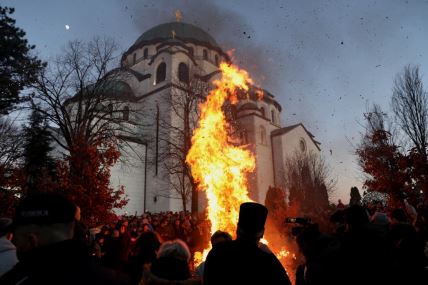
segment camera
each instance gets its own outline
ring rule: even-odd
[[[310,218],[298,217],[288,217],[285,219],[285,223],[290,224],[297,224],[297,225],[292,227],[291,232],[292,236],[296,237],[306,228],[310,225],[312,225],[311,220]]]
[[[307,225],[311,223],[311,219],[310,218],[298,217],[287,217],[285,221],[285,223],[291,223],[303,225]]]

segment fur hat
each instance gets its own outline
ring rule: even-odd
[[[243,231],[248,234],[255,234],[263,230],[266,220],[268,212],[268,209],[264,206],[260,204],[251,202],[241,204],[240,208],[238,226]]]

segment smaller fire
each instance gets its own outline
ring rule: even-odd
[[[291,255],[294,260],[296,260],[296,256],[286,249],[284,245],[283,247],[279,248],[281,249],[277,251],[274,249],[272,250],[275,255],[278,259],[279,260],[289,257]],[[266,245],[269,245],[269,242],[264,238],[263,238],[259,241],[262,243]]]
[[[195,267],[201,264],[206,258],[206,256],[204,256],[205,251],[207,253],[208,253],[210,249],[209,250],[205,249],[204,252],[200,252],[198,251],[194,253],[194,259],[193,259]]]
[[[296,259],[296,255],[287,250],[283,247],[277,254],[276,252],[276,256],[280,261],[283,258],[287,258],[291,254],[291,256],[295,261]]]

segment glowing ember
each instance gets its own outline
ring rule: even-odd
[[[287,258],[290,254],[292,255],[292,258],[295,259],[296,259],[296,258],[295,254],[292,254],[291,253],[291,252],[285,249],[285,247],[283,247],[280,251],[275,254],[278,259],[281,260],[283,258]]]
[[[279,251],[275,251],[275,249],[274,248],[273,252],[278,259],[279,260],[281,261],[281,259],[289,257],[291,253],[293,259],[295,260],[296,258],[295,254],[293,254],[284,247],[281,247]],[[266,245],[269,245],[269,241],[264,238],[263,238],[259,241],[262,243]]]

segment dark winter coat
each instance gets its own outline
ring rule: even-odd
[[[0,278],[0,284],[4,285],[15,284],[25,285],[42,284],[46,285],[55,284],[75,285],[76,284],[86,284],[90,285],[101,284],[105,285],[112,284],[129,284],[127,279],[99,266],[90,256],[85,245],[73,240],[69,240],[38,248],[25,256],[15,267]]]
[[[274,255],[261,249],[254,243],[237,239],[233,241],[222,242],[211,250],[206,259],[203,280],[205,285],[230,284],[271,284],[269,285],[283,284],[287,285],[291,284],[285,269]]]
[[[170,266],[174,266],[168,262],[162,262],[162,264],[153,264],[151,269],[146,266],[143,273],[143,276],[139,285],[201,285],[201,280],[197,279],[190,278],[190,274],[187,278],[174,278],[173,279],[169,278],[161,277],[155,274],[155,272],[162,268],[169,272],[171,268],[164,268],[164,265]],[[166,273],[162,270],[163,275],[169,275],[170,278],[176,273],[172,272]],[[160,268],[153,268],[153,265],[160,267]],[[172,270],[175,271],[177,270]]]

